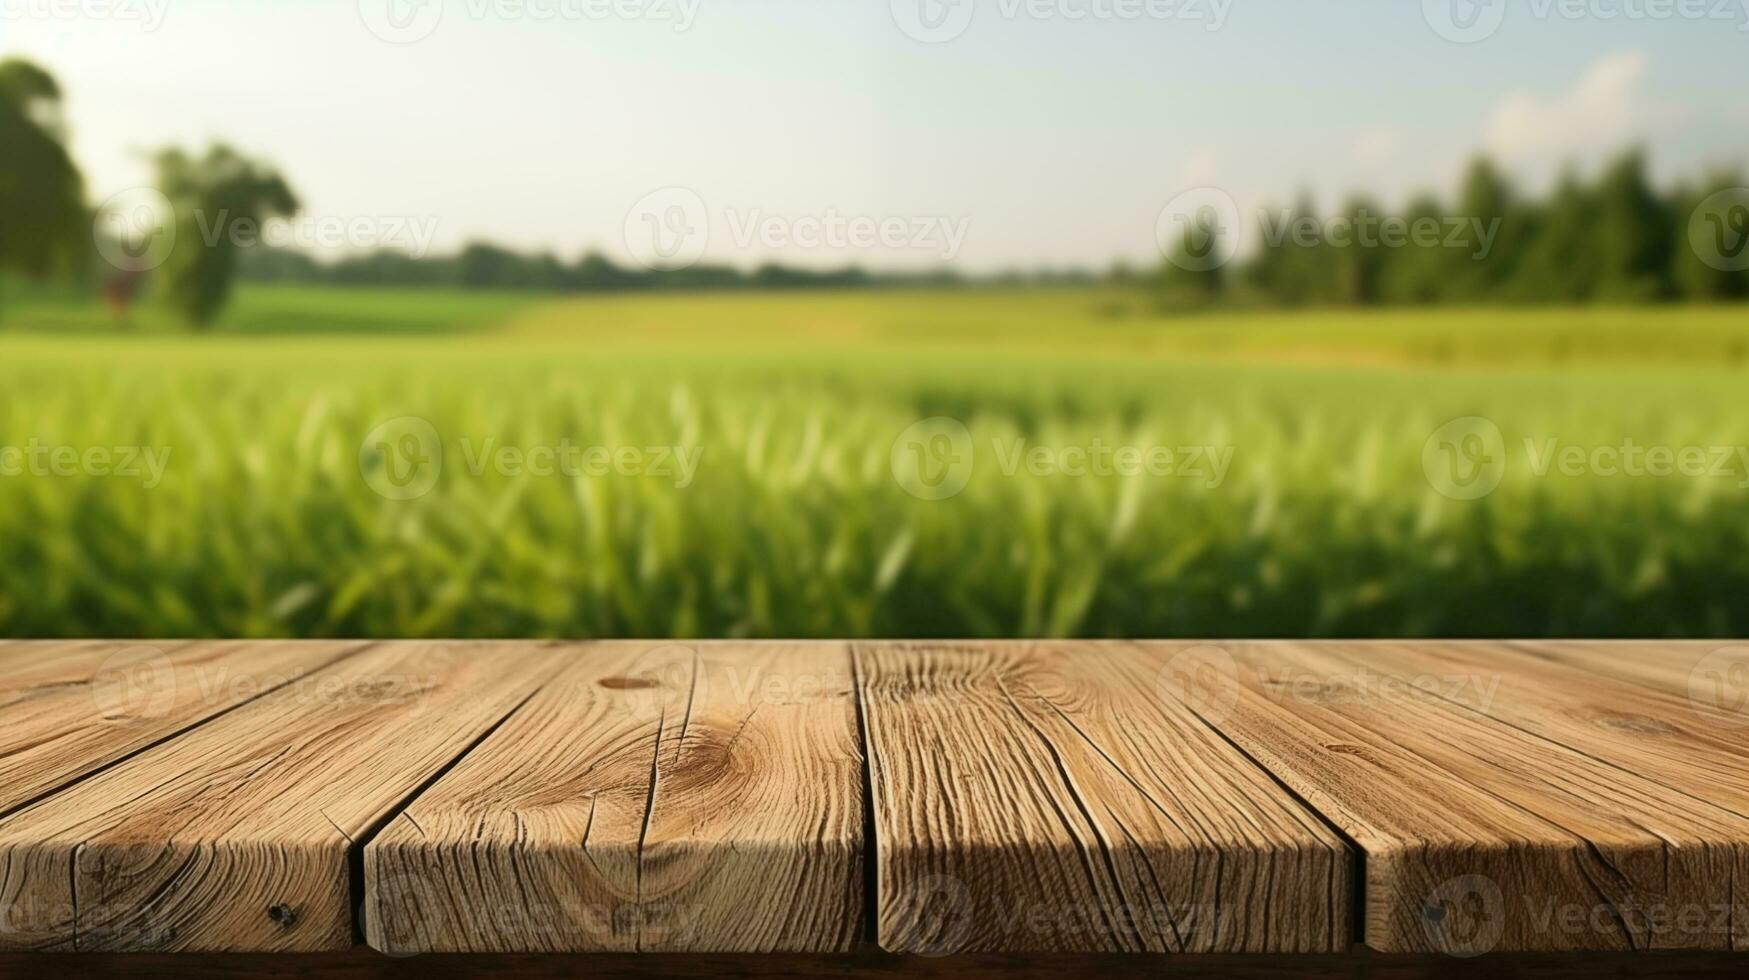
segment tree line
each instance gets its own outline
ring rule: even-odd
[[[1570,171],[1542,197],[1523,193],[1486,157],[1472,162],[1453,202],[1423,193],[1395,213],[1360,195],[1331,215],[1319,216],[1308,199],[1252,217],[1205,203],[1164,226],[1165,259],[1154,272],[1119,264],[1104,274],[1074,269],[973,277],[949,270],[883,274],[854,266],[822,271],[770,263],[750,270],[709,264],[668,271],[625,267],[594,251],[572,262],[479,241],[452,255],[420,256],[388,248],[327,262],[295,248],[271,247],[225,231],[296,215],[299,197],[276,167],[221,144],[196,155],[173,147],[155,154],[157,212],[122,207],[110,222],[87,202],[84,180],[68,150],[61,89],[47,70],[16,58],[0,64],[0,275],[96,281],[104,300],[122,321],[147,286],[194,326],[212,324],[239,281],[570,292],[757,289],[761,290],[1113,283],[1148,289],[1165,309],[1423,304],[1728,302],[1749,298],[1749,197],[1740,175],[1722,171],[1660,191],[1650,181],[1643,151],[1626,152],[1590,180]]]
[[[893,287],[947,287],[967,284],[967,279],[950,269],[910,273],[873,272],[857,266],[820,270],[769,263],[750,270],[723,265],[702,264],[682,269],[654,270],[619,265],[598,252],[590,252],[569,263],[549,252],[525,253],[488,242],[474,242],[452,255],[417,257],[400,250],[382,249],[333,261],[319,261],[306,252],[288,248],[254,248],[246,254],[241,275],[250,281],[355,286],[438,286],[468,289],[503,289],[565,293],[654,291],[659,290],[729,290],[848,289]]]
[[[1468,166],[1455,201],[1443,202],[1430,193],[1417,196],[1395,214],[1364,197],[1351,198],[1337,213],[1320,217],[1306,198],[1287,208],[1264,208],[1246,227],[1230,228],[1231,218],[1208,204],[1186,215],[1166,232],[1167,256],[1152,284],[1167,307],[1453,304],[1727,302],[1749,298],[1749,194],[1740,175],[1722,171],[1660,192],[1649,179],[1645,154],[1636,148],[1617,157],[1589,180],[1569,169],[1541,198],[1518,191],[1494,162],[1482,156]],[[1244,247],[1235,239],[1252,236]]]

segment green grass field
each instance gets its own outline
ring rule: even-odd
[[[1735,447],[1749,445],[1749,320],[1740,309],[1249,314],[1166,321],[1138,297],[1107,291],[638,296],[583,299],[247,288],[219,333],[189,337],[149,314],[120,334],[88,303],[16,296],[0,322],[0,636],[272,636],[1716,635],[1749,633],[1749,488]],[[1610,474],[1594,454],[1628,442],[1706,461],[1688,475]],[[1193,472],[1063,473],[1089,449],[1166,452]],[[507,446],[535,459],[563,446],[601,450],[573,473],[535,473],[495,455]],[[1484,459],[1503,468],[1497,490],[1470,501],[1447,477]],[[1444,423],[1481,416],[1499,429],[1501,445],[1433,439]],[[1588,462],[1568,473],[1542,457],[1575,448]],[[662,452],[695,460],[685,473],[660,465]],[[130,449],[139,475],[111,473]],[[436,439],[408,441],[408,417]],[[963,430],[970,446],[934,437]]]

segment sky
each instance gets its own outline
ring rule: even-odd
[[[950,262],[969,271],[1155,261],[1160,212],[1191,188],[1218,187],[1248,211],[1310,191],[1328,205],[1357,190],[1390,204],[1419,189],[1450,190],[1468,157],[1485,148],[1530,188],[1545,186],[1567,162],[1589,167],[1631,142],[1646,144],[1663,181],[1749,157],[1749,0],[0,0],[0,56],[37,59],[63,82],[74,146],[96,202],[150,182],[149,150],[222,140],[280,167],[305,204],[295,238],[330,254],[378,244],[443,252],[480,238],[572,258],[591,248],[625,261],[927,268]]]

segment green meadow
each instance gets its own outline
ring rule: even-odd
[[[0,635],[45,637],[376,636],[1707,636],[1749,633],[1749,458],[1749,317],[1729,308],[1224,313],[1167,319],[1143,296],[1110,289],[625,295],[572,299],[503,294],[281,288],[246,286],[217,331],[194,335],[147,310],[121,330],[86,299],[8,292],[0,311]]]

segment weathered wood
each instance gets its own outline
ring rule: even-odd
[[[602,644],[585,646],[572,666],[396,819],[366,850],[367,935],[372,946],[392,953],[478,951],[825,951],[849,949],[862,923],[862,773],[848,651],[843,644]]]
[[[1589,667],[1584,659],[1550,660],[1494,643],[1449,641],[1379,642],[1315,644],[1322,653],[1426,693],[1654,781],[1682,795],[1696,797],[1736,813],[1749,815],[1749,752],[1745,751],[1744,732],[1721,716],[1716,700],[1700,705],[1665,688],[1638,684]],[[1570,651],[1586,649],[1586,644],[1569,644]],[[1687,663],[1695,658],[1685,654],[1674,660]],[[1749,916],[1740,924],[1749,929]]]
[[[879,943],[890,951],[933,953],[1000,951],[1298,952],[1343,950],[1350,942],[1352,856],[1336,835],[1175,699],[1161,695],[1159,667],[1139,651],[1088,644],[858,644],[856,654],[870,755],[878,877]]]
[[[364,646],[357,643],[124,643],[87,641],[79,642],[13,642],[0,647],[0,815],[4,815],[107,764],[325,666]]]
[[[348,855],[352,844],[525,700],[561,664],[555,651],[538,645],[381,644],[284,687],[99,773],[0,821],[0,902],[9,914],[0,925],[0,949],[21,950],[304,951],[345,948],[352,940],[353,916]]]
[[[1278,953],[1313,975],[1434,975],[1446,961],[1420,953],[1491,954],[1478,968],[1631,973],[1645,962],[1713,968],[1712,950],[1749,950],[1749,649],[1739,644],[1635,643],[1239,643],[663,644],[0,644],[0,949],[307,951],[347,947],[361,902],[369,940],[390,952],[851,952],[866,976],[918,965],[855,951],[870,932],[890,950],[934,954],[964,951]],[[651,970],[778,970],[814,959],[418,959],[412,964],[652,964]],[[1003,958],[928,960],[931,969],[1112,972],[1136,960]],[[1150,971],[1277,969],[1289,960],[1182,957]],[[1540,959],[1504,953],[1529,950],[1610,951],[1608,959]],[[1383,958],[1344,954],[1357,921]],[[348,961],[347,970],[403,969],[387,958]]]
[[[492,954],[392,957],[363,947],[345,952],[291,956],[268,954],[238,955],[86,954],[75,963],[82,975],[126,980],[576,980],[593,976],[618,980],[688,980],[832,978],[836,980],[1157,980],[1475,980],[1478,976],[1529,980],[1741,980],[1744,963],[1739,955],[1714,952],[1650,952],[1576,955],[1540,954],[1458,959],[1437,955],[1389,956],[1358,949],[1339,954],[1211,955],[1169,957],[1116,954],[991,954],[939,957],[902,956],[866,951],[826,954],[598,954],[592,955]],[[0,980],[37,980],[44,970],[42,955],[0,953]]]
[[[1676,789],[1656,771],[1638,771],[1614,760],[1632,758],[1562,723],[1542,732],[1526,727],[1523,702],[1488,702],[1506,721],[1480,704],[1492,680],[1516,691],[1539,683],[1502,654],[1478,663],[1421,662],[1422,671],[1390,666],[1388,656],[1358,662],[1344,645],[1300,643],[1224,644],[1200,687],[1175,696],[1211,715],[1221,731],[1354,839],[1365,852],[1365,941],[1375,949],[1391,952],[1441,951],[1463,956],[1492,951],[1732,948],[1738,896],[1749,895],[1749,817]],[[1513,696],[1543,701],[1544,712],[1579,708],[1587,691]],[[1146,644],[1162,666],[1186,651],[1183,644]],[[1698,755],[1715,751],[1716,743],[1694,742]]]
[[[1509,644],[1506,650],[1549,663],[1566,665],[1586,672],[1610,676],[1685,699],[1688,710],[1680,713],[1687,721],[1741,738],[1749,738],[1749,643],[1709,641],[1630,641],[1527,641]]]

